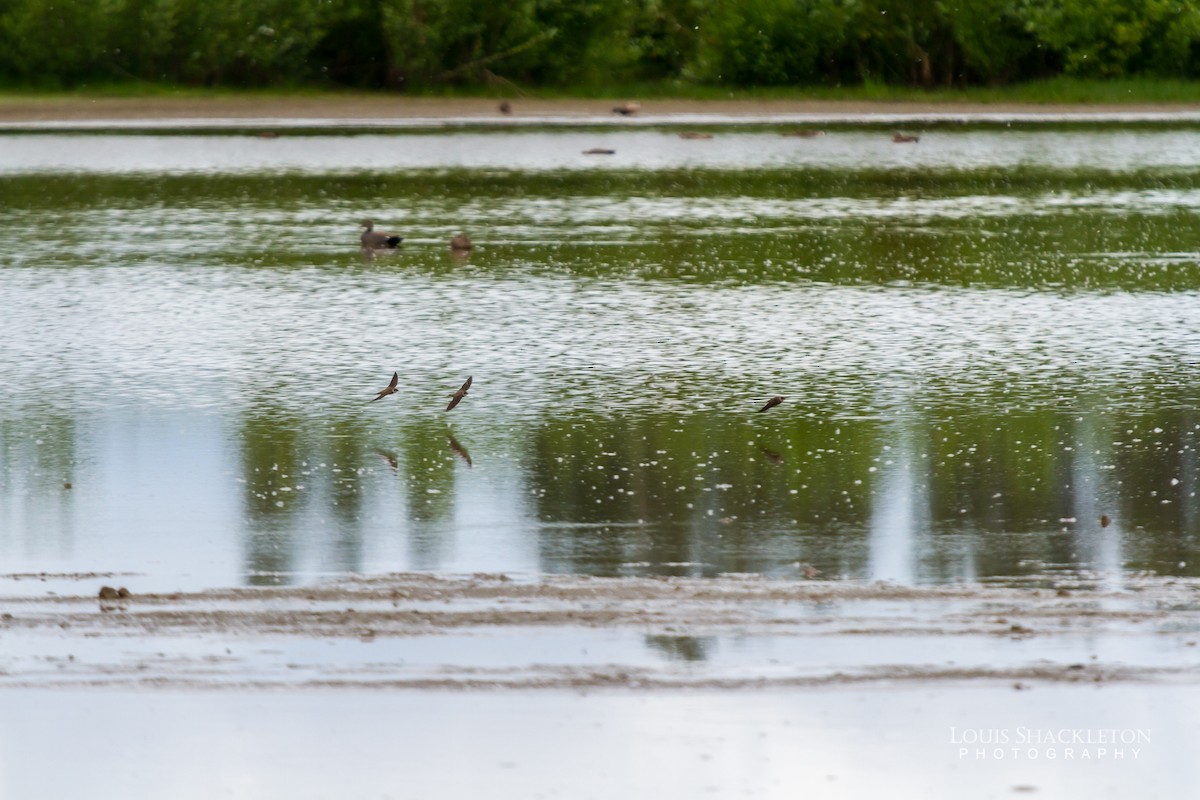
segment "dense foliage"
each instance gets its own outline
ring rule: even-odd
[[[50,88],[128,81],[206,86],[329,85],[419,90],[456,85],[593,86],[622,82],[670,80],[732,86],[834,85],[881,83],[921,86],[995,84],[1060,75],[1087,77],[1145,76],[1191,78],[1200,76],[1200,0],[510,0],[498,4],[489,0],[0,0],[0,85]]]

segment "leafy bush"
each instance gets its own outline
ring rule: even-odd
[[[708,62],[705,76],[716,81],[740,85],[782,85],[816,82],[829,75],[828,66],[845,40],[849,12],[847,6],[837,0],[715,0],[705,23],[701,23],[704,33],[704,56]]]
[[[1168,67],[1170,74],[1179,74],[1179,62],[1172,66],[1152,57],[1157,49],[1160,58],[1173,49],[1177,55],[1189,33],[1187,27],[1177,28],[1173,43],[1164,52],[1156,43],[1164,38],[1172,24],[1185,10],[1196,13],[1191,0],[1142,0],[1138,3],[1127,0],[1031,0],[1026,10],[1028,28],[1043,45],[1063,53],[1065,74],[1083,77],[1116,77]]]
[[[948,0],[939,4],[939,9],[951,30],[965,68],[970,71],[970,77],[986,83],[1005,83],[1022,74],[1037,75],[1031,57],[1037,48],[1037,40],[1027,31],[1018,0]]]
[[[37,86],[57,86],[70,85],[94,76],[105,64],[108,48],[105,36],[105,24],[112,9],[112,3],[93,0],[57,0],[53,3],[30,0],[0,0],[0,74],[12,81]]]
[[[0,83],[19,86],[67,87],[94,81],[132,80],[193,85],[333,84],[421,91],[449,85],[613,85],[628,81],[669,79],[744,86],[859,83],[923,85],[997,83],[1063,75],[1106,78],[1129,76],[1200,78],[1200,0],[508,0],[0,0]]]

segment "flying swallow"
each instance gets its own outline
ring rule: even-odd
[[[450,396],[451,398],[446,408],[447,411],[451,410],[458,405],[467,394],[474,378],[469,377],[459,390]]]
[[[448,435],[448,442],[450,447],[458,456],[464,460],[470,469],[473,465],[472,460],[469,453],[465,447],[459,443],[453,435]]]
[[[369,402],[373,402],[396,392],[398,383],[398,372],[395,371],[387,387],[379,392],[375,398]]]
[[[893,134],[892,141],[895,143],[918,143],[920,137],[917,135],[909,135],[897,132]]]
[[[765,411],[780,404],[785,400],[784,396],[775,396],[770,398],[763,407],[759,409],[760,413]]]

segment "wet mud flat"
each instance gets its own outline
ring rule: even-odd
[[[359,688],[470,690],[628,689],[632,690],[795,689],[809,687],[981,685],[1023,689],[1045,684],[1196,683],[1200,677],[1200,580],[1148,576],[1125,578],[1120,584],[1079,574],[1040,579],[1038,586],[972,584],[919,587],[845,581],[779,580],[741,574],[710,578],[596,578],[581,576],[436,575],[407,573],[341,579],[304,586],[218,589],[192,593],[140,594],[136,575],[0,575],[0,687]]]
[[[1151,576],[1129,577],[1115,586],[1101,576],[1061,575],[1036,582],[919,587],[844,581],[780,580],[744,575],[698,578],[390,574],[345,578],[305,586],[221,589],[190,593],[139,594],[136,574],[29,573],[0,576],[0,794],[6,797],[463,798],[597,797],[938,798],[1039,796],[1108,798],[1185,796],[1200,776],[1193,756],[1199,733],[1200,582]]]

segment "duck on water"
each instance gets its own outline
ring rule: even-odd
[[[395,250],[403,240],[402,236],[391,232],[375,231],[373,221],[369,219],[363,219],[360,224],[365,229],[361,236],[361,242],[363,250]]]

